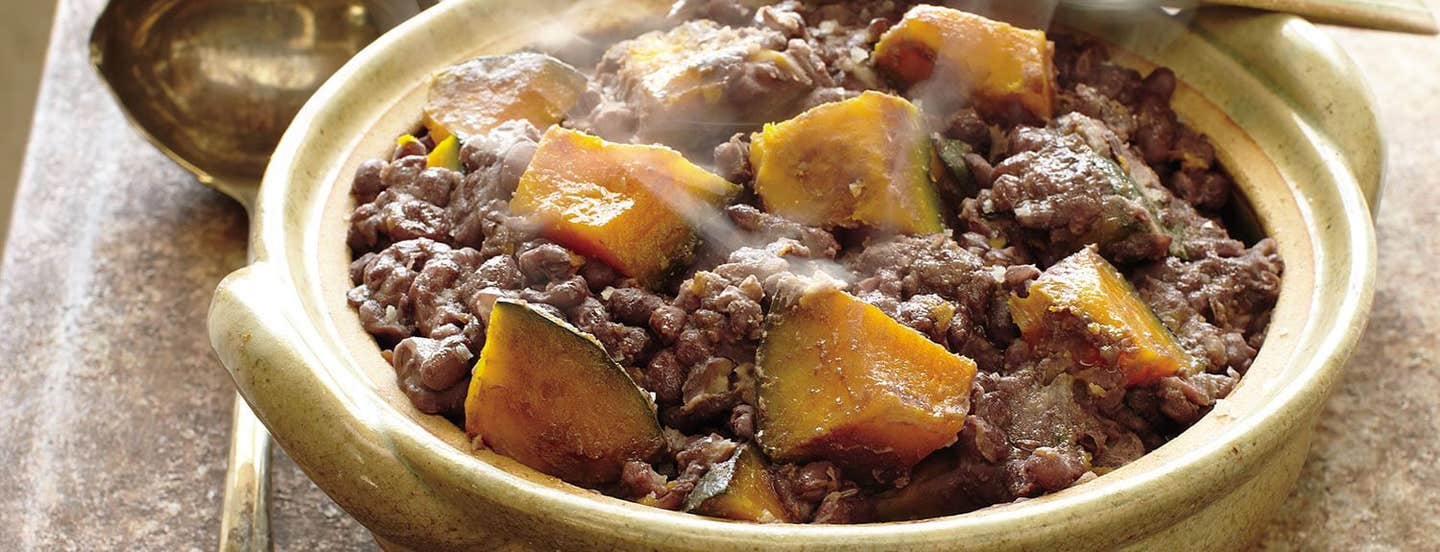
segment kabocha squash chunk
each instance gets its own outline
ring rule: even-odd
[[[760,452],[750,445],[742,445],[729,460],[714,466],[697,483],[684,505],[686,511],[711,516],[743,521],[766,522],[791,522],[790,515],[775,488],[767,463]]]
[[[913,234],[943,232],[940,203],[931,179],[932,147],[921,113],[916,107],[905,99],[877,92],[867,92],[856,98],[818,106],[788,121],[768,125],[753,137],[750,153],[756,176],[755,189],[766,210],[803,224],[827,227],[872,227]]]
[[[481,439],[485,445],[530,467],[577,485],[600,485],[616,481],[626,460],[648,459],[662,447],[661,430],[653,407],[646,395],[608,355],[598,342],[558,319],[511,300],[501,299],[493,307],[485,345],[472,377],[465,404],[467,435]]]
[[[505,121],[523,119],[542,129],[561,121],[566,113],[578,102],[587,85],[587,78],[569,65],[547,55],[526,52],[476,58],[448,69],[436,75],[430,86],[424,121],[437,143],[452,135],[458,135],[462,139],[487,132]]]
[[[686,265],[698,240],[691,226],[714,213],[714,209],[739,193],[739,187],[687,161],[682,155],[665,147],[617,144],[559,126],[551,128],[543,137],[531,165],[523,175],[510,205],[516,213],[537,216],[544,225],[545,236],[582,254],[600,258],[624,274],[651,286],[660,282],[677,267]]]
[[[801,100],[817,85],[794,56],[785,52],[786,41],[774,31],[747,27],[733,28],[705,20],[687,22],[666,31],[650,32],[610,48],[600,66],[601,79],[612,78],[628,104],[636,106],[640,115],[636,130],[641,141],[662,142],[681,149],[710,148],[734,134],[758,128],[762,123],[789,117],[800,111]],[[747,81],[758,78],[763,84],[759,87]]]
[[[1042,31],[1023,29],[955,9],[926,5],[911,8],[900,22],[885,33],[875,48],[875,62],[878,68],[906,86],[914,86],[935,76],[944,87],[968,86],[969,98],[981,113],[1005,119],[1013,107],[1018,106],[1040,121],[1048,121],[1053,112],[1053,99],[1056,87],[1053,65],[1053,48]]]
[[[1082,156],[1089,156],[1110,183],[1112,192],[1134,204],[1138,204],[1143,211],[1138,212],[1129,206],[1110,202],[1104,204],[1102,214],[1086,235],[1081,236],[1082,243],[1096,243],[1105,251],[1112,249],[1114,244],[1139,237],[1152,236],[1163,237],[1170,242],[1166,249],[1169,254],[1184,259],[1189,258],[1184,247],[1183,231],[1163,224],[1160,207],[1149,198],[1142,187],[1116,162],[1092,152],[1084,152]]]
[[[1027,341],[1038,344],[1055,337],[1052,327],[1083,328],[1085,346],[1071,352],[1084,362],[1093,365],[1113,356],[1115,365],[1124,371],[1128,385],[1146,385],[1166,376],[1195,370],[1196,364],[1159,319],[1140,298],[1124,277],[1090,246],[1052,266],[1038,279],[1030,285],[1027,297],[1010,296],[1009,304],[1012,317]],[[1066,317],[1076,318],[1081,324],[1066,324]]]
[[[903,472],[932,452],[954,442],[965,421],[975,365],[970,359],[954,354],[830,283],[820,282],[810,284],[797,298],[771,313],[756,358],[762,378],[758,398],[762,414],[758,442],[772,459],[779,461],[830,460],[856,476],[883,479]]]

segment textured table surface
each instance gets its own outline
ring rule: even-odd
[[[209,348],[203,321],[211,292],[222,276],[244,263],[246,220],[238,205],[195,183],[132,132],[86,63],[86,36],[102,0],[62,0],[7,249],[0,273],[0,422],[0,542],[21,549],[209,550],[215,547],[231,397],[231,384]],[[1372,321],[1343,382],[1331,400],[1298,487],[1261,544],[1274,549],[1415,549],[1440,542],[1440,365],[1440,176],[1440,38],[1326,28],[1363,67],[1377,97],[1389,143],[1389,180],[1378,223],[1381,276]],[[292,463],[277,453],[273,523],[277,549],[314,551],[374,548],[365,531],[318,491]]]

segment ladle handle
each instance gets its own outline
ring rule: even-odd
[[[1349,0],[1199,0],[1201,4],[1237,6],[1299,15],[1318,22],[1435,36],[1440,30],[1430,9],[1423,0],[1406,0],[1383,2]]]
[[[241,205],[247,213],[249,220],[254,221],[256,203],[260,186],[260,180],[213,178],[201,175],[197,175],[201,182],[229,197]],[[254,261],[253,252],[247,254],[247,262]]]
[[[244,400],[236,393],[232,413],[231,437],[221,514],[221,531],[218,549],[222,552],[250,552],[271,550],[271,545],[268,508],[270,488],[269,466],[271,441],[268,432]]]
[[[221,529],[218,550],[222,552],[247,552],[268,551],[272,549],[269,519],[270,479],[269,471],[271,440],[268,431],[239,393],[234,395],[229,450],[221,514]],[[211,180],[208,185],[230,197],[243,206],[253,224],[259,185],[259,181],[239,180]],[[247,264],[254,261],[253,242],[247,252]]]

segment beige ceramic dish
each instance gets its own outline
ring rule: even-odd
[[[471,55],[511,50],[555,33],[563,22],[599,30],[664,11],[666,1],[595,2],[458,0],[442,4],[379,40],[336,75],[301,112],[271,161],[254,215],[254,264],[228,277],[217,290],[209,320],[212,343],[243,394],[278,441],[320,487],[392,549],[600,549],[711,550],[1008,549],[1141,547],[1158,549],[1227,548],[1252,538],[1287,494],[1305,457],[1315,420],[1364,326],[1372,297],[1376,249],[1366,202],[1380,183],[1382,153],[1369,95],[1353,63],[1316,29],[1298,18],[1226,9],[1205,9],[1186,27],[1157,12],[1114,28],[1077,18],[1066,23],[1124,47],[1124,63],[1170,65],[1184,83],[1175,100],[1178,113],[1212,138],[1267,233],[1277,239],[1288,268],[1267,344],[1249,373],[1230,397],[1190,430],[1144,458],[1095,481],[1042,498],[929,521],[851,526],[758,525],[728,522],[644,507],[572,487],[488,452],[473,454],[461,431],[443,419],[421,415],[396,388],[393,373],[344,301],[349,254],[344,244],[350,177],[362,159],[386,154],[394,136],[416,126],[430,74]]]

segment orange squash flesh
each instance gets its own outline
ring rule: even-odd
[[[625,275],[636,278],[648,286],[660,283],[676,268],[688,262],[697,240],[692,225],[739,192],[739,187],[687,161],[681,154],[665,147],[619,144],[557,126],[550,129],[543,137],[531,165],[523,175],[511,203],[512,210],[521,215],[534,215],[544,224],[544,236],[582,254],[600,258]]]
[[[427,167],[439,167],[448,169],[457,172],[461,170],[461,162],[459,156],[460,146],[459,141],[456,137],[452,135],[438,142],[435,147],[427,156]]]
[[[507,121],[524,119],[541,129],[560,122],[568,111],[578,102],[589,80],[572,67],[552,57],[538,53],[522,52],[503,55],[480,57],[451,67],[433,77],[424,111],[424,122],[437,144],[454,134],[462,139],[487,132]]]
[[[771,458],[779,461],[830,460],[853,474],[880,478],[907,470],[933,451],[953,443],[964,424],[975,365],[970,359],[954,354],[885,315],[882,311],[831,285],[812,285],[797,301],[771,314],[756,357],[761,377],[759,403],[762,414],[757,440]]]
[[[661,428],[648,397],[592,337],[580,333],[565,322],[509,299],[500,299],[493,307],[485,345],[472,377],[465,404],[467,434],[493,449],[534,469],[577,485],[596,486],[616,481],[626,460],[650,458],[662,448]]]
[[[762,454],[750,445],[742,445],[731,459],[715,466],[697,482],[695,490],[687,497],[686,510],[694,513],[735,520],[767,523],[776,522],[791,522],[790,515],[774,486],[774,482]]]
[[[1039,120],[1048,121],[1053,113],[1053,99],[1056,88],[1053,64],[1053,48],[1043,31],[1023,29],[960,10],[921,4],[909,10],[899,23],[885,33],[874,49],[876,66],[906,86],[913,86],[938,74],[947,81],[968,85],[971,99],[982,113],[996,116],[1006,113],[1011,106],[1018,105]]]
[[[818,106],[790,120],[766,125],[762,132],[754,134],[750,155],[755,171],[755,190],[767,211],[811,226],[855,228],[863,226],[913,234],[934,233],[944,231],[940,202],[931,179],[932,146],[920,110],[905,99],[877,92],[867,92],[856,98]]]
[[[1124,371],[1128,385],[1146,385],[1166,376],[1193,371],[1197,364],[1115,268],[1095,251],[1092,245],[1052,266],[1038,279],[1030,285],[1027,297],[1010,296],[1009,305],[1013,319],[1027,341],[1039,344],[1051,338],[1049,318],[1072,315],[1083,321],[1090,343],[1105,343],[1118,348],[1115,364]],[[1081,359],[1098,359],[1101,355],[1092,345],[1091,350],[1074,351]]]

